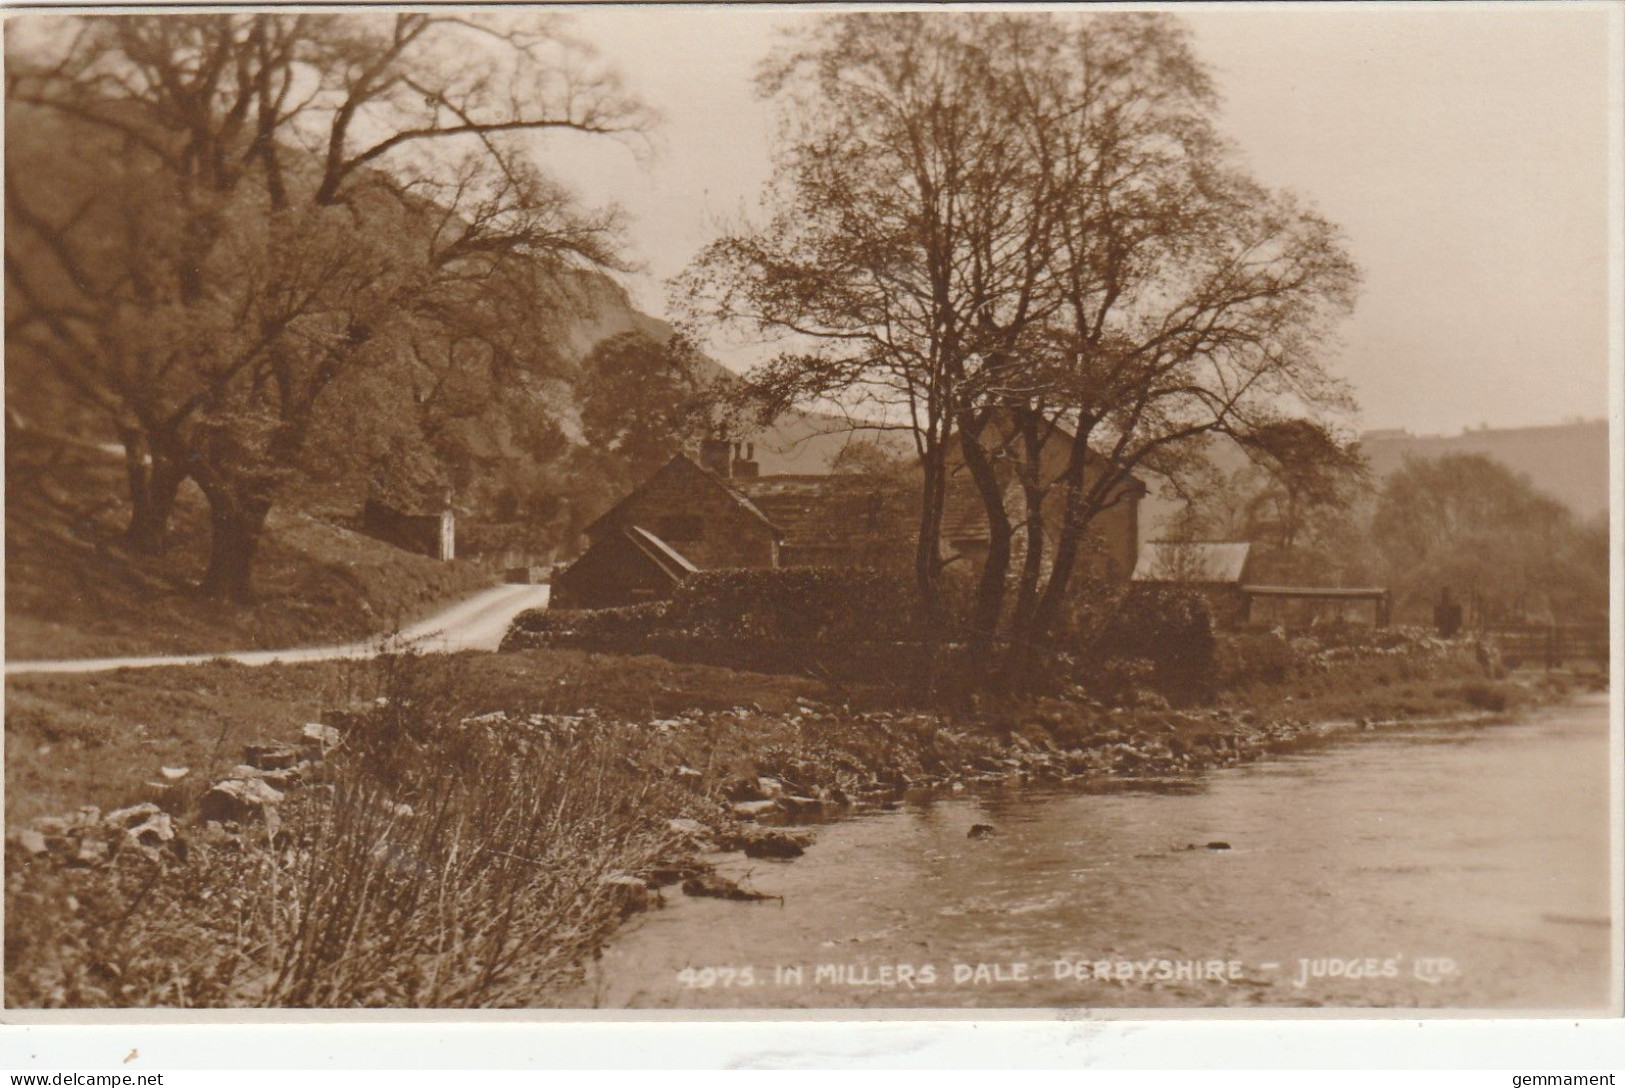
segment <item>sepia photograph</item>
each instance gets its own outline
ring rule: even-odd
[[[1618,544],[1622,185],[1618,4],[1392,4],[982,7],[687,5],[190,7],[5,13],[4,1004],[8,1018],[107,1010],[509,1010],[539,1017],[989,1016],[1620,1017],[1622,1010]]]

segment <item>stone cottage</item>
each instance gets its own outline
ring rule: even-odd
[[[563,609],[607,607],[663,598],[690,572],[706,569],[817,566],[911,569],[918,528],[917,481],[865,474],[761,475],[752,444],[706,440],[697,460],[679,453],[586,529],[587,546],[577,560],[553,578],[552,604]],[[946,556],[977,565],[986,554],[988,530],[980,498],[961,466],[952,472],[945,506],[941,545]],[[1134,479],[1098,524],[1104,547],[1097,559],[1125,579],[1133,569],[1138,547],[1138,506],[1145,486]],[[1017,493],[1007,471],[1000,476]]]

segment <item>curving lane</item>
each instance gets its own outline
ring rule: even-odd
[[[502,585],[486,590],[393,634],[349,643],[285,649],[202,654],[21,661],[6,661],[6,676],[33,673],[86,673],[120,669],[194,665],[223,659],[248,666],[334,660],[366,660],[388,652],[446,653],[468,650],[495,650],[515,615],[527,609],[545,607],[549,598],[548,585]]]

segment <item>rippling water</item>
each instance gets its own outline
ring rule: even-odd
[[[608,1007],[1042,1006],[1141,1007],[1263,1006],[1598,1010],[1610,1004],[1609,747],[1607,703],[1596,699],[1497,726],[1427,725],[1356,737],[1330,747],[1209,774],[1180,789],[1008,790],[925,800],[898,811],[822,824],[816,845],[791,864],[724,857],[718,869],[784,902],[734,903],[668,894],[666,908],[642,917],[607,950],[580,1002]],[[967,839],[975,823],[996,824],[997,838]]]

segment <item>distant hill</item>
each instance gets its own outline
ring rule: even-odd
[[[755,456],[763,475],[800,474],[824,474],[830,472],[835,459],[850,442],[872,442],[895,449],[900,456],[912,456],[912,440],[906,432],[859,427],[837,417],[802,413],[789,413],[776,420],[774,425],[752,436],[755,446]]]
[[[1406,457],[1435,457],[1449,453],[1472,453],[1487,456],[1528,477],[1535,487],[1568,505],[1580,518],[1590,518],[1609,510],[1609,428],[1605,418],[1534,427],[1472,429],[1453,436],[1414,435],[1402,430],[1370,431],[1361,436],[1361,446],[1378,481],[1401,466]]]
[[[1609,432],[1605,418],[1523,428],[1481,428],[1454,435],[1415,435],[1403,430],[1372,430],[1360,435],[1360,447],[1369,460],[1373,485],[1380,489],[1384,479],[1400,467],[1408,457],[1429,458],[1451,453],[1482,454],[1527,477],[1536,488],[1566,504],[1579,517],[1586,520],[1609,510]],[[1153,537],[1170,532],[1183,504],[1153,489],[1141,507],[1141,519],[1147,536]],[[1219,443],[1209,454],[1219,469],[1230,473],[1246,465],[1245,454],[1231,443]]]
[[[608,275],[597,271],[580,270],[570,274],[569,292],[578,310],[569,317],[566,325],[564,354],[578,361],[601,341],[626,332],[640,332],[658,341],[665,341],[675,332],[670,324],[636,309],[626,289]]]

